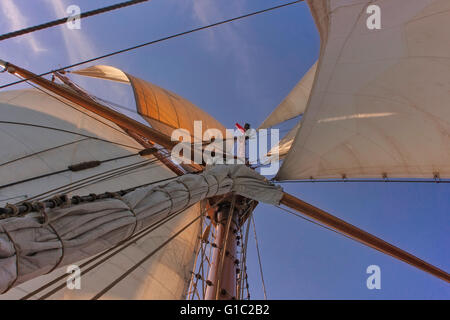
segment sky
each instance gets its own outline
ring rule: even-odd
[[[163,42],[128,53],[104,59],[98,63],[119,67],[127,72],[175,92],[191,101],[218,119],[228,128],[233,128],[235,122],[243,123],[247,122],[256,128],[282,100],[318,58],[320,43],[319,36],[306,2]],[[441,280],[354,241],[288,214],[273,206],[259,204],[254,214],[268,299],[450,299],[450,287]],[[36,73],[41,73],[113,51],[283,3],[272,0],[153,0],[144,4],[82,20],[80,30],[71,30],[64,26],[56,27],[11,40],[0,42],[0,58],[26,68]],[[284,183],[283,187],[286,191],[363,229],[445,270],[450,270],[450,256],[448,248],[450,241],[450,184],[338,183]],[[85,11],[111,4],[113,1],[97,0],[2,0],[0,8],[0,34],[63,17],[68,6],[75,4]],[[99,96],[133,109],[131,90],[126,85],[75,77],[75,81]],[[252,299],[263,299],[263,294],[254,240],[250,237],[248,252],[249,285]],[[381,290],[369,290],[366,285],[366,268],[371,265],[378,265],[381,270]],[[0,74],[0,85],[17,80],[8,74]],[[25,88],[26,83],[13,88]]]

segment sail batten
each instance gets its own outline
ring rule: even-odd
[[[322,42],[317,74],[310,99],[302,120],[302,125],[288,154],[277,176],[278,180],[350,178],[421,178],[450,178],[450,115],[447,103],[450,99],[450,66],[447,62],[450,57],[450,3],[445,0],[404,0],[377,2],[383,12],[381,30],[368,30],[366,22],[369,16],[365,11],[372,1],[320,0],[308,1],[320,33]]]

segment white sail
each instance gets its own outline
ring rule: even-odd
[[[280,104],[264,121],[260,126],[259,129],[268,128],[303,114],[307,105],[317,69],[317,61],[308,71]]]
[[[37,90],[20,90],[0,93],[0,106],[2,110],[0,120],[0,205],[27,200],[47,199],[54,194],[82,195],[116,191],[172,177],[175,175],[152,156],[142,157],[136,154],[144,148],[116,125],[61,98],[57,99]],[[118,286],[119,290],[113,290],[104,298],[152,299],[156,298],[173,299],[180,299],[184,297],[192,268],[196,243],[199,232],[198,228],[192,228],[176,240],[176,246],[167,246]],[[100,291],[104,283],[114,280],[115,276],[143,257],[144,253],[153,249],[190,220],[191,217],[199,214],[200,208],[196,206],[158,230],[134,244],[94,271],[95,276],[86,275],[83,282],[85,286],[81,291],[64,290],[49,298],[87,298],[95,290]],[[20,285],[4,295],[0,295],[0,299],[19,298],[48,282],[67,270],[64,268]],[[90,161],[102,161],[100,165],[89,169],[78,171],[67,170],[69,166]]]
[[[318,70],[311,97],[293,145],[278,174],[277,179],[342,178],[380,178],[385,177],[450,178],[450,110],[448,105],[450,91],[450,0],[407,0],[385,1],[353,0],[307,0],[319,30],[322,42]],[[373,12],[367,13],[368,5],[377,5],[381,10],[381,29],[368,29]]]

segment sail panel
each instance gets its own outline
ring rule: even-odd
[[[116,125],[60,97],[57,99],[44,92],[33,89],[27,90],[7,91],[0,93],[0,106],[2,110],[0,121],[0,206],[27,200],[47,199],[55,194],[82,195],[117,191],[173,177],[175,175],[152,156],[141,157],[137,154],[143,147]],[[136,275],[126,279],[120,285],[121,291],[114,290],[104,298],[157,299],[183,299],[185,280],[189,278],[192,267],[191,257],[195,251],[197,232],[194,226],[172,245],[162,250],[139,269],[140,286],[136,286]],[[99,269],[102,274],[91,277],[87,273],[83,278],[81,291],[64,290],[50,298],[62,299],[75,298],[76,294],[91,293],[93,288],[98,292],[104,283],[114,280],[113,276],[122,271],[163,239],[167,238],[191,217],[199,214],[199,207],[195,206],[186,212],[184,218],[175,219],[167,224],[151,237],[144,237],[141,242],[134,244],[119,254],[113,260],[103,263]],[[67,271],[64,267],[47,275],[25,282],[12,289],[0,299],[20,298]],[[66,169],[71,165],[91,161],[105,161],[96,167],[75,172],[71,171],[55,173]],[[154,291],[148,288],[161,288]],[[165,279],[164,283],[160,282],[160,278]],[[42,176],[37,179],[29,179]]]
[[[161,250],[147,260],[133,272],[100,298],[106,300],[173,300],[185,299],[190,280],[200,233],[200,220],[187,229]],[[66,286],[47,298],[51,300],[85,300],[90,299],[146,256],[156,249],[170,237],[200,214],[202,205],[198,203],[162,226],[111,257],[108,261],[87,272],[83,272],[79,290],[70,290]],[[60,275],[64,275],[67,268],[59,268],[52,277],[45,275],[29,281],[13,289],[3,296],[0,295],[0,299],[18,299]],[[36,299],[50,290],[44,290],[30,299]],[[76,264],[80,265],[91,259],[84,259]],[[66,278],[58,283],[65,283]]]
[[[219,129],[225,136],[225,127],[218,121],[204,111],[187,100],[176,94],[146,81],[130,75],[128,75],[134,90],[136,103],[138,112],[154,127],[170,136],[174,129],[182,128],[188,130],[192,136],[194,133],[194,121],[202,121],[202,133],[208,129]]]
[[[413,178],[450,178],[450,112],[447,104],[450,98],[450,2],[446,0],[401,0],[393,1],[309,0],[308,2],[321,35],[322,43],[317,75],[309,102],[293,145],[277,176],[279,180],[319,178],[380,178],[384,177]],[[378,30],[368,30],[366,8],[373,4],[379,5],[382,13],[382,28]]]
[[[95,255],[114,247],[132,235],[145,230],[161,219],[181,211],[186,215],[186,209],[207,198],[234,193],[271,204],[279,204],[283,194],[281,188],[268,183],[264,177],[244,165],[218,165],[200,174],[184,175],[170,182],[139,188],[124,195],[117,197],[50,209],[46,213],[48,223],[42,223],[39,214],[30,213],[22,217],[11,217],[0,220],[0,291],[44,274],[56,266],[66,266]],[[156,266],[152,264],[146,269],[161,270],[165,275],[153,280],[162,282],[163,290],[181,293],[180,282],[184,282],[183,289],[189,278],[193,260],[194,244],[200,236],[200,228],[196,228],[187,239],[178,237],[173,247],[164,247],[168,257],[160,257]],[[166,232],[153,234],[160,245],[174,233],[172,228]],[[184,219],[179,225],[190,228],[191,222],[198,221],[199,213],[197,209],[192,215],[193,220]],[[142,257],[132,254],[128,257],[137,268],[144,265],[136,264],[153,251]],[[125,265],[118,268],[110,261],[111,270],[117,269],[119,278],[125,270],[130,270]],[[152,288],[148,285],[149,295],[159,296],[159,292],[151,292]],[[99,283],[105,283],[101,279],[107,275],[99,272]],[[157,249],[161,247],[155,243],[149,247]],[[131,289],[136,281],[135,277],[131,282]],[[179,267],[171,266],[172,260]],[[190,262],[188,266],[179,260]],[[141,286],[137,286],[135,290],[140,291]],[[160,230],[164,230],[168,225],[164,225]],[[149,249],[144,244],[141,249]],[[174,270],[178,276],[173,278]],[[19,291],[27,290],[22,286]],[[172,280],[178,284],[171,285]],[[110,283],[115,279],[109,279]],[[95,281],[87,285],[93,285]],[[15,250],[20,247],[20,251]]]
[[[271,127],[298,116],[304,113],[307,105],[317,69],[317,61],[307,72],[286,97],[268,117],[264,121],[258,129],[262,129]]]
[[[182,128],[187,130],[194,136],[194,121],[202,121],[202,133],[208,129],[219,129],[225,137],[225,127],[218,121],[206,112],[195,105],[186,99],[170,91],[144,80],[126,73],[119,69],[109,66],[96,66],[71,72],[76,74],[108,80],[130,83],[134,92],[137,110],[152,127],[170,136],[174,129]]]
[[[45,93],[33,89],[4,92],[0,93],[0,104],[2,111],[0,122],[1,147],[0,152],[0,205],[26,200],[50,190],[71,187],[79,181],[90,185],[83,188],[77,187],[76,194],[95,192],[113,191],[131,187],[171,176],[161,163],[155,161],[153,157],[139,157],[138,152],[144,148],[116,125],[64,100],[60,101]],[[100,165],[94,168],[75,172],[66,169],[70,166],[91,161],[102,161]],[[149,161],[149,165],[140,167],[145,161]],[[149,174],[141,174],[144,169]],[[110,177],[102,181],[103,177]]]

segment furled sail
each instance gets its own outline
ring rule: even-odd
[[[225,137],[225,129],[222,124],[207,113],[184,98],[168,90],[162,88],[149,82],[133,76],[113,67],[107,66],[95,66],[71,72],[73,73],[86,76],[121,82],[129,82],[133,89],[138,113],[142,115],[152,127],[170,136],[174,129],[182,128],[188,130],[191,135],[194,135],[194,121],[202,121],[202,133],[208,129],[219,129]]]
[[[400,0],[394,1],[344,0],[307,0],[319,30],[322,42],[317,74],[309,103],[301,122],[301,127],[289,152],[277,176],[278,180],[320,178],[367,178],[398,177],[431,178],[435,177],[450,178],[450,110],[447,105],[450,98],[450,2],[446,0]],[[367,22],[373,13],[367,13],[368,5],[378,5],[381,10],[381,29],[369,29]]]
[[[306,108],[309,99],[315,76],[317,67],[317,61],[307,72],[275,110],[268,116],[260,126],[259,129],[268,128],[303,114]]]
[[[175,175],[152,156],[140,156],[139,152],[144,148],[116,125],[59,97],[55,98],[51,93],[34,90],[0,92],[0,106],[2,110],[0,121],[0,205],[25,201],[36,201],[49,198],[57,194],[80,195],[125,189],[173,177]],[[194,260],[194,254],[200,230],[197,226],[184,232],[182,238],[177,238],[176,245],[166,247],[105,296],[106,298],[153,299],[183,299],[188,284]],[[88,298],[105,284],[112,280],[145,255],[148,250],[152,250],[189,221],[193,217],[198,216],[200,209],[199,204],[189,209],[178,218],[166,223],[162,228],[143,238],[103,264],[91,274],[83,275],[82,289],[73,291],[65,288],[48,298],[68,298],[79,297]],[[64,267],[15,287],[6,294],[0,295],[0,299],[20,298],[66,272]],[[1,268],[1,272],[7,272],[5,268]],[[16,261],[13,254],[11,262]]]
[[[89,257],[111,248],[151,225],[158,218],[169,217],[192,206],[207,198],[227,194],[231,192],[256,200],[272,204],[279,204],[283,195],[281,188],[268,183],[265,178],[244,165],[218,165],[198,175],[184,175],[171,182],[139,188],[121,196],[55,208],[46,212],[46,220],[42,221],[40,214],[29,214],[22,217],[10,217],[0,221],[0,290],[3,291],[15,285],[52,270],[57,266],[70,264]],[[177,238],[177,245],[172,249],[174,257],[164,262],[177,261],[184,257],[188,260],[192,260],[193,251],[189,253],[183,250],[184,240]],[[179,274],[170,275],[170,271],[175,271],[169,267],[164,269],[167,276],[155,280],[173,282]],[[189,228],[201,216],[193,214],[185,227]],[[197,240],[200,235],[198,228],[196,229]],[[97,277],[102,278],[103,273],[98,273]],[[137,289],[142,290],[138,280]],[[189,279],[189,272],[184,275]],[[179,273],[186,271],[182,268]]]

